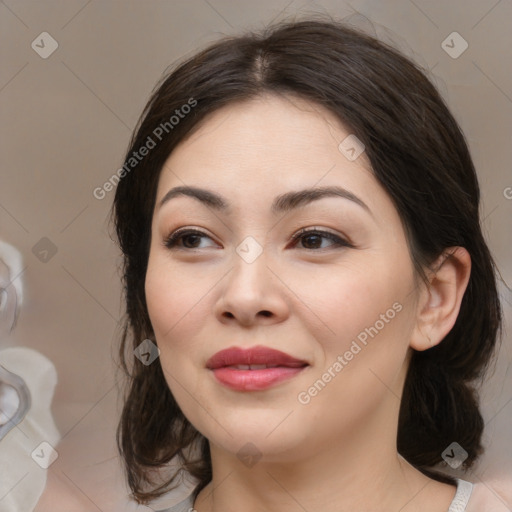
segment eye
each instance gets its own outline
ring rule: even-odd
[[[204,248],[197,245],[201,243],[201,238],[205,237],[211,239],[208,235],[200,231],[192,229],[178,229],[163,240],[163,245],[169,249],[199,249]]]
[[[327,249],[334,247],[353,247],[350,243],[333,233],[324,230],[303,228],[297,233],[291,236],[295,246],[299,242],[303,243],[303,248],[309,250]],[[163,240],[163,245],[169,249],[201,249],[206,247],[200,247],[201,239],[206,238],[212,240],[208,235],[201,231],[193,229],[184,228],[176,230]],[[322,247],[323,240],[328,240],[332,243],[326,247]]]
[[[303,248],[309,250],[322,249],[336,247],[353,247],[349,242],[331,232],[315,229],[316,228],[310,229],[304,228],[292,236],[293,242],[300,241],[303,243]],[[322,239],[330,240],[332,243],[326,247],[322,247]]]

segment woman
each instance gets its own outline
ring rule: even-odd
[[[145,504],[176,486],[181,469],[198,480],[193,495],[173,510],[221,511],[236,510],[463,511],[473,484],[444,475],[433,467],[441,463],[468,469],[481,453],[483,423],[473,385],[488,365],[499,335],[501,314],[492,259],[480,230],[478,181],[463,134],[435,88],[412,62],[387,45],[336,22],[307,21],[270,26],[266,32],[222,40],[182,64],[158,86],[144,111],[121,170],[112,212],[123,257],[127,317],[120,355],[131,380],[117,436],[133,497]],[[168,464],[177,456],[179,471]]]

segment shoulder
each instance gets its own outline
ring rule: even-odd
[[[512,512],[512,503],[508,502],[505,494],[498,493],[498,490],[483,482],[472,484],[472,489],[467,506],[464,510],[464,512]]]
[[[192,495],[189,495],[189,496],[179,503],[171,507],[161,511],[159,512],[193,512],[194,510],[193,505],[194,501]]]

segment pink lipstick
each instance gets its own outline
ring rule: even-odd
[[[261,346],[256,346],[248,349],[244,349],[236,347],[229,348],[216,353],[206,362],[206,367],[211,370],[218,381],[231,389],[242,391],[256,391],[266,389],[278,383],[291,378],[299,373],[309,364],[305,361],[295,358],[283,352]]]

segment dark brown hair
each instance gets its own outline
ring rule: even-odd
[[[146,305],[144,284],[150,245],[152,217],[160,171],[174,148],[211,113],[233,102],[247,100],[264,93],[295,95],[324,106],[363,142],[375,177],[393,201],[403,223],[416,273],[424,279],[426,270],[448,247],[465,246],[472,259],[471,275],[455,325],[440,344],[426,351],[413,351],[400,407],[397,450],[409,463],[434,479],[453,483],[453,479],[434,470],[444,449],[455,440],[469,453],[464,467],[470,467],[482,451],[481,438],[484,425],[474,385],[487,369],[501,330],[501,310],[497,290],[494,263],[482,234],[479,217],[480,192],[475,169],[462,132],[438,92],[418,66],[395,49],[340,22],[311,20],[276,24],[259,33],[224,38],[179,65],[158,84],[142,114],[125,157],[126,170],[117,187],[112,213],[123,258],[123,280],[126,309],[120,352],[122,364],[128,376],[128,387],[118,431],[118,443],[134,498],[143,503],[161,495],[177,483],[178,472],[158,473],[175,456],[183,469],[198,479],[195,495],[212,479],[208,441],[185,418],[167,386],[159,360],[147,367],[133,357],[133,350],[145,339],[155,339]],[[127,166],[130,159],[165,122],[167,129],[154,148],[135,165]],[[196,106],[169,125],[170,117],[193,100]],[[196,459],[186,452],[192,446],[196,446]]]

